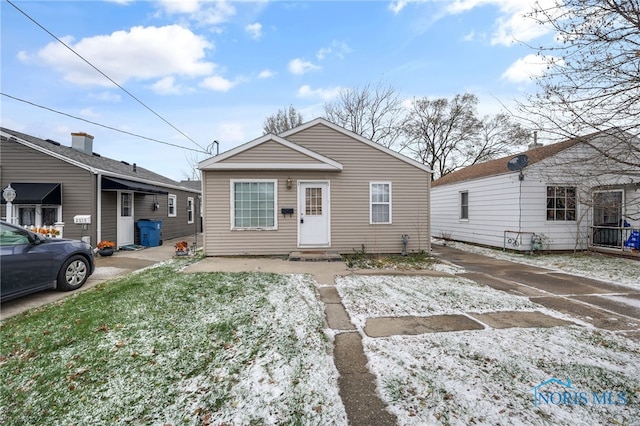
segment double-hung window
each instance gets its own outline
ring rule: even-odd
[[[187,223],[190,224],[194,223],[194,198],[192,197],[187,197]]]
[[[547,194],[546,217],[547,221],[576,221],[576,208],[577,202],[576,187],[552,186],[547,186]]]
[[[277,229],[277,216],[276,212],[277,200],[277,180],[270,180],[257,179],[255,180],[231,180],[231,198],[232,202],[231,217],[231,229],[260,229],[273,230]]]
[[[464,191],[460,192],[460,220],[464,220],[465,221],[469,219],[469,195],[468,191]]]
[[[392,224],[392,207],[391,182],[370,182],[370,224]]]
[[[169,194],[168,197],[168,217],[176,217],[177,213],[176,212],[177,199],[177,196],[173,194]]]

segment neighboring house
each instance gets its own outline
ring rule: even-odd
[[[328,251],[347,253],[363,250],[370,253],[400,253],[403,248],[402,235],[409,235],[407,251],[430,251],[429,214],[429,190],[431,173],[428,167],[322,119],[316,119],[278,135],[268,134],[224,153],[201,162],[204,214],[204,248],[206,255],[281,255],[296,251]]]
[[[631,250],[633,231],[640,229],[640,170],[637,165],[640,161],[640,144],[638,139],[612,129],[608,132],[601,132],[545,146],[533,146],[524,153],[528,161],[522,170],[518,170],[518,164],[524,165],[524,157],[520,157],[520,164],[514,155],[468,167],[444,176],[432,183],[432,233],[434,237],[518,250],[581,250],[593,247],[605,250]],[[512,170],[507,166],[511,159],[512,165]]]
[[[52,140],[45,140],[4,128],[0,128],[1,136],[0,188],[5,188],[10,184],[18,193],[11,210],[14,222],[24,226],[48,227],[53,226],[60,229],[65,238],[88,240],[94,246],[101,240],[115,241],[119,247],[141,243],[137,223],[141,219],[161,221],[160,239],[171,239],[194,234],[198,225],[196,204],[201,191],[197,188],[186,187],[170,179],[136,165],[103,157],[93,151],[93,136],[83,133],[72,133],[71,147]],[[89,224],[73,223],[80,217]],[[2,216],[5,216],[5,202],[3,198]]]

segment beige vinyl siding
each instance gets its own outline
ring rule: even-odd
[[[3,139],[1,144],[2,160],[2,166],[0,172],[0,185],[4,187],[12,182],[30,182],[37,183],[41,182],[60,183],[62,194],[62,219],[65,224],[63,237],[73,239],[79,239],[83,236],[91,236],[91,242],[95,245],[97,222],[95,207],[96,203],[95,194],[95,178],[90,172],[55,158],[26,147],[16,142],[8,141]],[[74,224],[73,219],[74,215],[85,215],[92,214],[92,222],[85,231],[81,225]]]
[[[319,161],[300,152],[291,149],[277,142],[269,141],[252,148],[252,149],[242,152],[225,160],[225,163],[302,163],[309,164],[319,163]]]
[[[402,249],[401,235],[406,234],[410,236],[408,249],[430,251],[429,218],[429,191],[430,177],[427,172],[325,126],[319,125],[287,138],[293,142],[343,164],[344,168],[341,172],[269,171],[263,172],[239,171],[204,171],[205,205],[205,251],[207,255],[286,254],[297,249],[298,225],[297,180],[317,180],[330,182],[331,249],[344,253],[351,253],[364,247],[368,252],[389,253],[399,253]],[[229,179],[278,179],[278,231],[230,231],[230,200]],[[369,224],[369,184],[373,181],[392,182],[392,224]],[[281,208],[295,208],[294,217],[282,217]],[[291,178],[293,184],[291,191],[286,189],[286,178]]]

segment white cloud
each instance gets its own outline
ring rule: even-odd
[[[516,42],[528,42],[549,32],[550,28],[540,25],[525,16],[532,8],[533,2],[521,0],[455,0],[444,2],[437,0],[394,0],[388,8],[395,14],[399,13],[411,3],[434,3],[442,5],[443,9],[437,19],[441,19],[449,15],[454,15],[464,13],[480,7],[492,6],[498,9],[498,15],[494,22],[494,30],[490,40],[492,44],[510,45]],[[540,7],[545,8],[553,4],[555,0],[539,0]]]
[[[265,79],[273,77],[277,74],[276,73],[268,69],[265,69],[259,73],[258,77],[262,79]]]
[[[89,96],[90,98],[105,102],[115,103],[120,102],[121,98],[122,97],[118,94],[107,91],[102,92],[90,94]]]
[[[134,27],[127,31],[117,31],[109,35],[102,35],[85,38],[74,44],[68,36],[65,42],[80,55],[115,81],[122,84],[131,79],[148,80],[175,74],[191,76],[209,75],[215,67],[213,63],[204,61],[206,50],[214,47],[207,40],[178,25],[171,25],[163,27]],[[76,84],[111,86],[109,81],[59,43],[53,41],[38,52],[37,57],[43,64],[51,67],[62,73],[65,79]]]
[[[97,113],[90,108],[85,108],[80,111],[80,115],[83,117],[96,119],[95,118],[100,118],[100,114]]]
[[[394,0],[389,4],[389,8],[394,14],[398,14],[411,0]]]
[[[176,85],[174,76],[169,76],[164,78],[163,78],[158,81],[151,86],[152,89],[155,93],[163,95],[178,94],[183,93],[184,90],[180,84]]]
[[[341,89],[340,87],[337,87],[325,89],[313,89],[308,85],[303,85],[298,89],[297,96],[303,98],[319,98],[325,101],[327,101],[337,97]]]
[[[216,1],[198,0],[160,0],[159,5],[164,12],[170,15],[177,14],[188,15],[188,18],[201,24],[212,25],[218,25],[229,21],[236,13],[236,9],[229,1],[221,0]]]
[[[200,84],[200,86],[211,90],[218,91],[226,92],[232,88],[237,84],[220,76],[210,76],[203,80]]]
[[[193,13],[199,10],[201,1],[199,0],[160,0],[158,3],[166,12],[171,14],[186,13]]]
[[[502,77],[512,82],[517,83],[527,82],[532,80],[532,78],[538,77],[544,75],[546,69],[550,62],[557,59],[553,57],[543,57],[533,54],[528,55],[519,59],[510,66],[502,75]]]
[[[329,47],[324,47],[319,50],[316,55],[317,59],[321,60],[325,59],[328,55],[333,55],[341,59],[347,54],[353,51],[345,42],[337,41],[333,41]]]
[[[250,34],[251,38],[256,39],[257,39],[261,38],[262,34],[262,25],[259,23],[254,23],[246,26],[245,27],[245,31]]]
[[[288,68],[290,72],[297,75],[301,75],[306,73],[310,71],[322,68],[309,62],[301,59],[297,58],[289,62]]]

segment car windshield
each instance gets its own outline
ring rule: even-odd
[[[0,223],[0,246],[7,246],[29,244],[31,241],[29,237],[29,232],[20,228],[16,228],[4,223]]]

